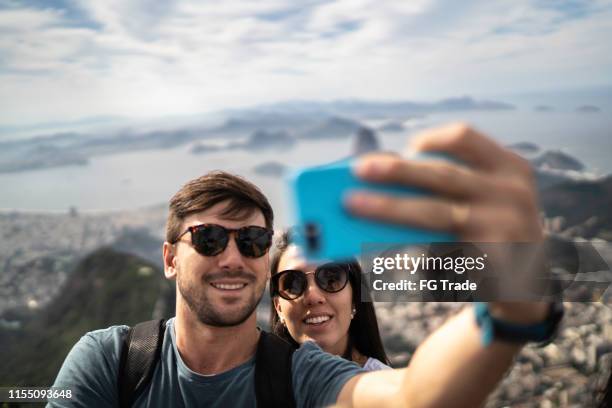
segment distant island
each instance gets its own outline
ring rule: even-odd
[[[252,151],[272,148],[277,149],[287,149],[293,147],[296,141],[286,130],[274,131],[268,131],[260,129],[252,134],[246,142],[242,143],[235,143],[233,147]]]
[[[537,145],[531,142],[519,142],[506,146],[509,148],[520,154],[525,155],[530,155],[538,153],[540,151],[540,147]]]
[[[168,149],[192,143],[191,152],[195,154],[209,153],[224,150],[246,149],[250,151],[268,149],[290,149],[299,139],[329,139],[350,137],[364,125],[360,121],[372,118],[380,118],[388,120],[381,130],[390,132],[403,130],[402,120],[433,113],[484,110],[514,110],[514,106],[503,102],[473,99],[467,95],[428,103],[405,101],[386,101],[341,100],[328,102],[310,101],[291,101],[242,109],[226,110],[219,114],[226,118],[216,125],[205,123],[172,129],[141,131],[131,129],[109,130],[98,134],[71,132],[44,134],[27,139],[0,142],[0,173],[18,172],[73,165],[87,165],[92,157],[153,149]],[[225,140],[226,144],[210,143],[212,138]]]
[[[336,116],[334,116],[322,122],[310,129],[300,135],[301,138],[308,139],[322,139],[347,137],[356,132],[363,126],[360,123],[354,120]]]
[[[278,113],[329,114],[352,116],[362,116],[386,118],[391,118],[399,116],[411,116],[439,112],[467,111],[476,110],[512,110],[517,109],[514,105],[499,101],[483,100],[476,100],[469,96],[463,96],[444,99],[429,103],[406,101],[384,101],[340,100],[327,102],[307,101],[294,101],[284,102],[262,106],[266,111]]]
[[[292,147],[296,142],[295,138],[291,136],[285,131],[273,131],[257,130],[245,141],[231,141],[222,145],[202,142],[198,142],[191,147],[191,153],[196,154],[204,154],[222,151],[237,150],[243,150],[254,151],[271,149],[284,150]]]
[[[547,105],[538,105],[534,107],[534,111],[539,112],[552,112],[556,109],[551,106]]]
[[[287,171],[287,167],[281,163],[270,161],[271,162],[266,162],[256,166],[253,170],[255,173],[261,175],[278,177],[283,175]]]
[[[597,107],[599,106],[589,105],[583,105],[576,108],[576,112],[583,113],[597,113],[601,112],[601,108]]]
[[[218,145],[202,143],[203,142],[199,142],[195,144],[191,148],[190,152],[194,154],[199,154],[216,152],[224,149],[222,148],[224,147]]]
[[[384,132],[400,132],[405,130],[405,128],[403,124],[399,122],[394,121],[390,121],[377,128],[379,131]]]

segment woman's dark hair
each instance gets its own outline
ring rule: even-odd
[[[350,267],[349,279],[352,289],[352,301],[356,310],[355,316],[350,322],[347,348],[342,356],[351,361],[353,347],[364,356],[376,358],[384,363],[389,364],[381,339],[375,312],[368,289],[362,283],[362,270],[356,259],[345,263]],[[282,257],[291,243],[288,232],[284,232],[275,242],[275,250],[271,257],[271,275],[278,273],[279,264]],[[297,345],[296,341],[292,338],[285,325],[281,323],[274,306],[271,306],[270,326],[273,333],[293,344]]]
[[[604,389],[600,399],[599,407],[602,408],[609,408],[612,404],[612,369],[611,371],[608,380],[606,388]]]

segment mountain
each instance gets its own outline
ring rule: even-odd
[[[128,253],[149,261],[163,269],[163,262],[161,254],[161,250],[163,243],[163,239],[152,235],[150,231],[143,227],[138,228],[134,227],[130,228],[124,227],[119,235],[110,246],[114,251]]]
[[[68,166],[75,165],[82,166],[86,165],[90,162],[87,157],[77,152],[64,151],[54,146],[42,145],[29,152],[28,156],[16,161],[0,162],[0,173],[8,173],[62,166]]]
[[[564,170],[582,171],[586,168],[579,160],[559,150],[555,150],[553,151],[547,151],[538,157],[532,160],[533,164],[538,167],[545,167],[549,169]]]
[[[185,129],[143,132],[119,131],[110,134],[62,133],[40,136],[29,139],[4,142],[0,142],[0,173],[15,172],[73,165],[86,165],[91,157],[151,149],[166,149],[181,145],[192,141],[208,137],[207,131],[199,129]]]
[[[158,124],[141,124],[133,128],[99,130],[95,133],[77,132],[68,132],[38,135],[30,138],[0,142],[0,173],[24,171],[72,165],[86,165],[92,157],[152,149],[167,149],[212,138],[241,138],[253,132],[286,132],[309,139],[345,137],[355,132],[360,127],[359,120],[377,117],[385,119],[402,120],[431,113],[482,110],[508,110],[515,109],[513,105],[497,101],[477,100],[467,96],[431,102],[338,100],[329,102],[307,101],[293,101],[218,112],[219,119],[214,122],[202,122],[170,127],[162,127]],[[191,151],[195,153],[204,153],[223,149],[211,144],[196,144]],[[261,139],[257,137],[246,145],[229,145],[230,148],[259,148]],[[291,147],[292,139],[285,137],[277,138],[273,143],[277,146]],[[401,123],[387,126],[386,131],[401,131]]]
[[[288,132],[284,130],[274,131],[268,131],[260,129],[253,133],[245,143],[239,147],[250,150],[256,150],[274,148],[286,149],[292,147],[296,142],[295,138],[291,137]]]
[[[521,155],[528,156],[538,153],[540,151],[540,147],[534,143],[528,142],[519,142],[506,146]]]
[[[128,119],[120,116],[101,115],[103,116],[99,116],[87,117],[75,120],[68,121],[46,122],[24,125],[4,126],[0,126],[0,134],[17,133],[15,132],[38,130],[43,131],[50,128],[60,128],[75,127],[97,125],[102,125],[115,124],[128,121],[126,120]]]
[[[387,117],[420,115],[424,113],[472,110],[511,110],[516,109],[513,105],[498,101],[476,100],[468,96],[445,99],[433,102],[395,101],[375,101],[353,100],[320,101],[290,101],[267,105],[263,105],[255,108],[264,112],[286,113],[297,114],[328,114],[339,116],[350,116]]]
[[[569,181],[549,187],[540,192],[540,201],[547,218],[561,217],[563,230],[571,229],[568,233],[574,236],[580,236],[586,238],[592,238],[596,237],[612,240],[612,214],[610,210],[612,206],[612,175],[602,179],[593,181],[584,180],[578,181]]]
[[[239,150],[245,150],[251,152],[261,150],[268,150],[272,149],[281,150],[285,150],[294,146],[297,140],[284,130],[272,131],[258,129],[245,141],[231,141],[222,145],[207,143],[197,143],[191,147],[191,153],[196,154],[200,154],[220,151]]]
[[[107,248],[96,251],[82,260],[72,272],[59,296],[44,309],[34,313],[26,311],[14,311],[6,320],[19,318],[23,324],[12,328],[0,327],[0,357],[3,363],[0,367],[0,386],[49,386],[53,381],[65,357],[75,342],[86,332],[119,324],[132,324],[153,318],[155,312],[156,316],[168,317],[174,314],[173,285],[163,277],[162,270],[138,257]]]
[[[354,120],[336,116],[326,120],[323,122],[316,125],[299,136],[305,139],[315,139],[338,138],[348,137],[359,130],[362,127],[360,123]]]
[[[365,127],[361,127],[357,132],[355,136],[353,146],[352,153],[355,155],[359,155],[375,151],[380,150],[380,144],[377,137],[375,133],[372,129]]]
[[[269,111],[257,107],[246,109],[224,111],[227,118],[225,122],[220,126],[213,129],[212,133],[216,134],[229,135],[249,133],[257,129],[263,129],[271,131],[281,131],[285,129],[299,129],[311,125],[312,121],[321,118],[321,114],[313,114],[309,112],[281,112]]]
[[[584,164],[574,157],[559,150],[547,150],[542,152],[539,146],[531,142],[519,142],[506,146],[532,163],[537,184],[539,190],[545,190],[553,186],[560,185],[575,181],[592,181],[597,180],[598,176],[587,171]]]

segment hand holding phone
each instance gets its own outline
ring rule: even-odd
[[[355,159],[347,159],[327,165],[297,170],[290,175],[289,186],[292,208],[294,229],[292,234],[294,242],[301,246],[307,259],[315,261],[346,259],[357,256],[364,251],[364,244],[406,245],[456,241],[456,237],[451,233],[415,227],[380,222],[356,217],[348,212],[343,202],[349,193],[358,190],[385,194],[393,196],[412,197],[431,195],[429,191],[397,185],[385,185],[363,181],[355,176],[352,167]],[[436,159],[452,160],[446,156],[435,155]],[[419,157],[425,160],[432,155]]]

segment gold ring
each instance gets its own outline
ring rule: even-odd
[[[469,203],[453,203],[451,206],[451,218],[452,226],[453,230],[460,230],[464,228],[468,221],[470,217],[471,213],[471,207]]]

